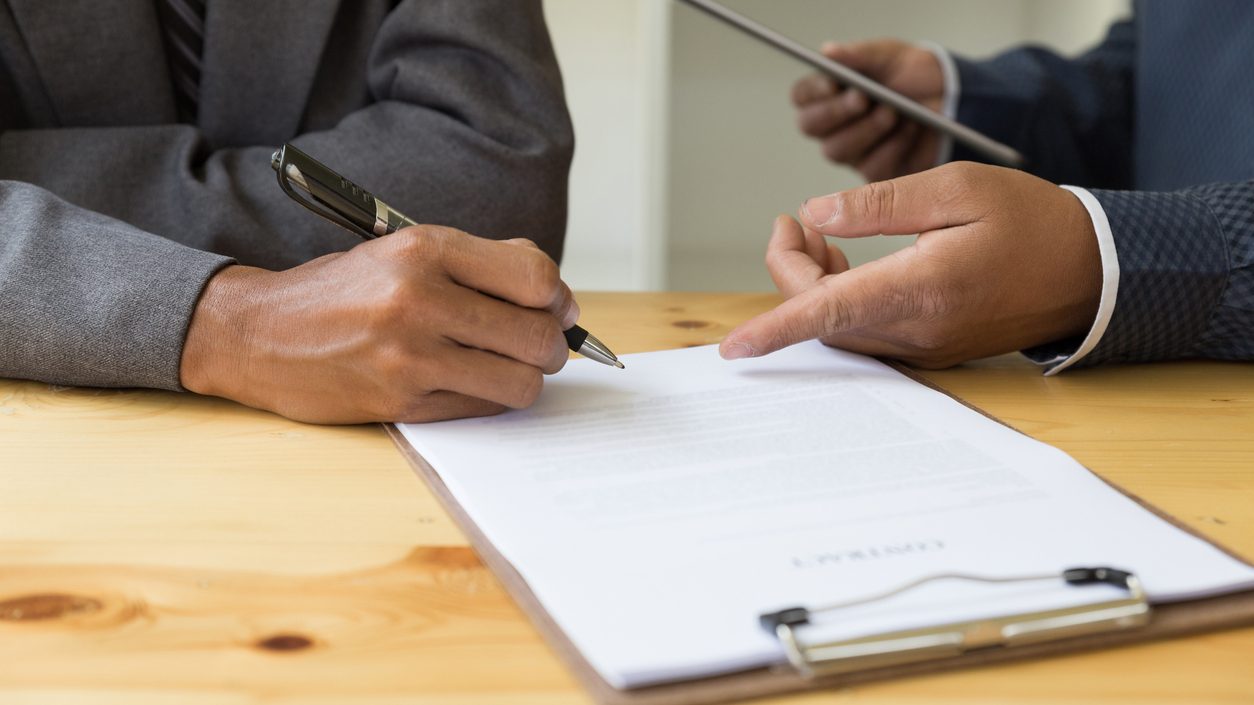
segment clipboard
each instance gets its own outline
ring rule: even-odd
[[[1131,628],[1110,630],[1050,640],[1033,641],[1009,647],[991,647],[909,662],[849,671],[807,676],[789,663],[728,674],[624,690],[614,688],[601,678],[545,609],[524,579],[468,516],[433,467],[413,449],[393,423],[383,426],[406,459],[438,498],[484,562],[570,670],[600,705],[699,705],[737,701],[792,692],[823,690],[882,680],[1120,646],[1254,624],[1254,590],[1219,596],[1154,606],[1144,623]],[[1163,520],[1213,546],[1242,563],[1250,562],[1189,528],[1147,502],[1098,476],[1101,480]],[[914,380],[1011,429],[1021,432],[935,385],[902,364],[887,362],[890,366]]]

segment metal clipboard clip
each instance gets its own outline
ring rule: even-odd
[[[993,647],[1005,647],[1142,626],[1149,622],[1150,606],[1140,582],[1132,573],[1106,567],[1068,569],[1059,574],[1001,577],[992,577],[964,574],[939,574],[920,579],[890,591],[859,599],[812,608],[794,607],[759,615],[760,624],[780,641],[792,666],[806,679],[914,662],[957,656],[969,651]],[[930,582],[949,579],[996,583],[1060,580],[1075,586],[1106,584],[1126,590],[1127,596],[1088,605],[1032,612],[987,619],[948,623],[930,627],[890,632],[844,640],[807,644],[798,635],[799,629],[810,623],[813,615],[877,601],[905,592]]]

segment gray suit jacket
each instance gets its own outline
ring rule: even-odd
[[[208,0],[198,125],[177,124],[172,88],[153,0],[0,0],[0,375],[67,384],[177,388],[184,336],[199,293],[211,275],[231,261],[282,269],[357,244],[357,238],[317,220],[280,192],[268,162],[275,147],[287,140],[366,186],[418,221],[451,225],[489,238],[528,237],[559,258],[566,219],[566,187],[573,137],[539,0]]]

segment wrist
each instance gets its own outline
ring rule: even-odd
[[[257,268],[235,265],[224,268],[209,280],[201,294],[188,327],[180,364],[180,384],[189,391],[200,394],[237,399],[235,390],[245,383],[247,352],[257,320],[256,309],[262,290],[261,281],[271,273]]]

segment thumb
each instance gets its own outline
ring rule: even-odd
[[[870,183],[863,186],[829,195],[808,199],[800,208],[799,216],[803,225],[822,234],[841,237],[863,237],[881,234],[891,235],[912,234],[970,223],[983,217],[990,210],[980,196],[983,190],[977,182],[977,170],[958,163],[890,180]]]
[[[911,273],[902,258],[890,257],[839,274],[826,276],[809,289],[789,299],[774,309],[742,324],[729,333],[720,345],[720,354],[725,360],[762,356],[797,343],[881,323],[902,316],[901,303],[911,299],[898,293],[909,284]]]

